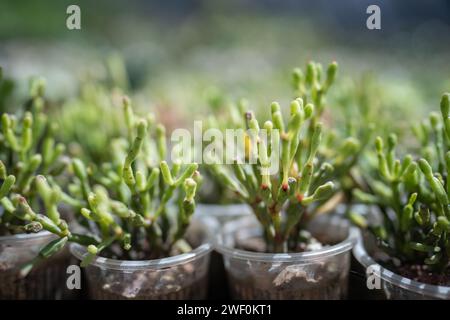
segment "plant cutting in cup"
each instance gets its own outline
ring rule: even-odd
[[[86,248],[75,245],[71,248],[74,255],[82,260],[81,265],[87,267],[86,271],[91,297],[101,299],[124,299],[203,298],[206,290],[207,264],[210,247],[205,238],[206,230],[194,229],[194,232],[187,232],[195,207],[195,197],[199,176],[196,163],[184,165],[177,161],[170,165],[165,161],[166,155],[165,131],[162,125],[153,125],[153,118],[137,118],[134,114],[129,100],[124,98],[124,118],[129,130],[126,138],[111,142],[115,151],[115,157],[110,162],[102,164],[96,171],[89,170],[79,159],[73,159],[73,170],[77,178],[70,188],[72,195],[84,203],[80,211],[79,222],[86,228],[87,232],[99,240],[98,245],[91,245]]]
[[[271,104],[272,119],[265,122],[263,127],[269,138],[259,139],[260,127],[252,112],[245,113],[246,134],[242,156],[231,165],[212,164],[211,168],[219,181],[223,181],[236,195],[251,206],[259,225],[242,225],[242,229],[237,222],[231,227],[227,226],[219,241],[218,250],[223,253],[234,297],[244,298],[331,298],[336,299],[344,296],[349,262],[348,251],[351,247],[351,241],[345,243],[348,233],[325,230],[315,234],[307,231],[307,227],[319,211],[320,205],[334,193],[334,184],[330,179],[334,168],[326,162],[318,163],[317,153],[322,135],[322,125],[315,121],[313,103],[304,104],[300,97],[290,103],[290,117],[285,125],[280,106],[277,102]],[[314,262],[308,260],[308,252],[320,252],[326,245],[343,244],[334,256],[322,256]],[[269,171],[274,161],[279,161],[279,170],[275,173]],[[252,164],[243,160],[256,159]],[[229,241],[230,233],[235,239]],[[336,246],[332,246],[332,251],[338,249]],[[253,234],[256,229],[260,233]]]
[[[373,221],[354,212],[350,212],[350,217],[354,223],[371,233],[375,242],[364,242],[366,249],[374,260],[380,263],[383,267],[396,273],[399,278],[403,277],[414,281],[410,286],[402,287],[401,281],[388,281],[385,289],[389,298],[437,298],[448,297],[450,293],[449,266],[450,245],[449,247],[450,217],[448,194],[449,184],[447,177],[450,166],[450,154],[448,147],[450,141],[449,102],[449,94],[444,94],[441,101],[441,116],[435,113],[431,114],[428,121],[414,131],[420,142],[420,158],[415,162],[412,155],[407,155],[401,160],[396,158],[395,149],[397,141],[395,135],[390,135],[385,148],[381,138],[376,139],[376,150],[378,158],[378,175],[366,177],[370,190],[354,190],[355,197],[361,202],[372,205],[377,209],[378,219]],[[356,257],[362,261],[363,251]]]
[[[54,136],[56,128],[54,122],[50,121],[43,111],[45,102],[43,97],[45,84],[41,78],[32,82],[30,97],[26,103],[24,113],[11,114],[5,113],[1,114],[0,165],[0,178],[1,182],[0,193],[0,271],[1,277],[0,298],[55,298],[55,292],[64,284],[64,258],[62,254],[48,261],[43,261],[59,252],[70,238],[75,238],[68,229],[68,225],[58,212],[58,202],[68,200],[58,183],[68,162],[64,155],[65,145],[55,142]],[[34,266],[35,268],[30,276],[25,278]],[[39,290],[29,289],[39,287]]]

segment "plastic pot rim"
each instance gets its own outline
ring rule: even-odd
[[[54,237],[54,235],[46,230],[43,230],[37,233],[28,233],[30,234],[25,233],[15,234],[17,235],[0,236],[0,244],[12,245],[17,244],[22,244],[31,240],[40,240],[46,238],[50,238]]]
[[[196,248],[189,252],[165,258],[146,260],[122,260],[107,258],[99,256],[94,259],[89,265],[89,266],[93,265],[105,269],[128,271],[151,269],[163,269],[187,263],[200,258],[208,254],[212,251],[212,245],[208,243],[204,243]],[[87,253],[87,249],[77,243],[70,243],[70,251],[77,259],[82,260]]]
[[[342,241],[334,245],[324,247],[320,249],[312,251],[296,253],[262,253],[249,251],[240,249],[232,248],[223,244],[223,237],[225,230],[223,230],[215,239],[215,249],[220,253],[234,259],[249,260],[253,261],[277,263],[278,262],[294,262],[298,264],[302,264],[314,263],[315,261],[334,256],[351,250],[356,242],[358,234],[358,231],[355,227],[349,226],[347,237]],[[241,224],[241,228],[247,227],[242,223],[249,219],[249,217],[245,217],[234,221],[227,223],[228,226],[236,224],[237,225]]]
[[[377,271],[376,272],[382,280],[404,289],[423,295],[444,299],[450,299],[450,287],[446,286],[441,286],[423,283],[399,275],[383,267],[379,264],[369,255],[364,246],[361,232],[358,230],[358,235],[357,240],[353,249],[353,254],[356,260],[366,269],[370,266],[376,267]]]

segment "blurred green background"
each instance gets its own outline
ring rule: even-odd
[[[273,100],[286,102],[293,96],[289,78],[292,67],[302,66],[311,59],[325,64],[336,59],[340,65],[339,77],[341,86],[353,86],[369,75],[381,89],[380,103],[398,115],[399,120],[411,116],[418,119],[430,110],[436,109],[441,93],[450,89],[450,68],[449,57],[450,5],[448,1],[375,1],[357,0],[335,1],[330,0],[308,1],[237,1],[180,0],[174,1],[52,1],[48,0],[32,1],[1,0],[0,5],[0,62],[7,75],[17,80],[18,93],[24,92],[31,76],[40,75],[47,79],[49,96],[58,100],[76,95],[85,79],[103,79],[108,76],[107,66],[122,60],[127,71],[125,91],[133,94],[139,106],[170,112],[169,122],[191,118],[193,110],[209,112],[204,106],[212,99],[236,99],[246,96],[253,106],[267,105]],[[375,3],[381,7],[382,30],[372,31],[366,28],[366,7]],[[82,30],[71,30],[66,29],[66,7],[71,4],[80,5]]]

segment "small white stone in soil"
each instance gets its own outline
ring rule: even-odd
[[[316,279],[312,276],[310,274],[314,274],[314,272],[307,272],[305,269],[305,265],[292,265],[287,267],[282,271],[280,273],[274,280],[273,282],[275,286],[279,286],[288,283],[293,279],[298,278],[302,278],[306,280],[307,282],[314,283],[319,282],[317,281],[321,279]]]

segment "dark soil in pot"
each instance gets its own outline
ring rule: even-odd
[[[335,259],[323,259],[307,265],[303,264],[289,264],[284,266],[280,266],[275,262],[257,262],[257,266],[250,276],[244,276],[245,272],[241,274],[232,272],[228,272],[229,285],[233,297],[246,300],[269,299],[308,300],[317,299],[342,299],[347,296],[348,282],[348,276],[347,271],[340,272],[340,267],[344,270],[348,270],[349,259],[340,259],[340,266]],[[254,237],[243,240],[241,239],[236,243],[236,247],[243,250],[257,252],[265,252],[265,245],[263,239]],[[299,246],[295,253],[308,251],[323,247],[320,242],[314,241],[311,246]],[[278,272],[272,274],[263,271],[273,269],[278,268]],[[257,274],[259,270],[262,274]]]
[[[90,298],[101,300],[126,300],[130,299],[135,300],[193,300],[204,299],[207,293],[208,281],[207,277],[197,275],[195,269],[191,263],[182,268],[177,268],[177,270],[165,271],[163,275],[156,274],[153,272],[136,272],[132,276],[128,276],[127,283],[118,280],[114,273],[110,276],[107,275],[103,278],[99,278],[88,270],[87,274],[88,280],[88,289]],[[186,284],[186,279],[197,279],[190,283]],[[91,285],[97,283],[102,285]]]
[[[246,279],[235,277],[231,274],[228,275],[232,294],[234,298],[249,300],[329,300],[344,299],[347,295],[347,276],[343,277],[337,275],[327,276],[328,271],[326,266],[324,265],[315,270],[316,276],[310,277],[301,267],[297,268],[294,266],[285,268],[283,273],[272,282],[270,290],[263,288],[259,288],[261,284],[256,283],[255,279],[249,278]]]
[[[437,273],[432,270],[430,266],[418,264],[406,264],[408,263],[401,264],[399,260],[391,257],[377,247],[377,242],[372,235],[367,232],[363,232],[362,235],[365,246],[371,248],[370,254],[375,261],[385,268],[394,272],[399,275],[412,280],[427,284],[441,286],[450,286],[450,270],[448,269],[443,273]]]
[[[379,290],[374,289],[369,291],[378,293],[387,299],[396,300],[416,300],[441,299],[448,300],[450,296],[449,276],[448,273],[443,275],[431,274],[429,269],[422,266],[414,265],[401,265],[399,260],[391,258],[384,252],[377,247],[377,242],[372,234],[363,231],[354,248],[353,253],[358,262],[361,264],[361,268],[367,268],[371,266],[375,266],[381,269],[381,278]]]
[[[70,253],[67,251],[52,257],[36,266],[26,277],[21,277],[19,273],[21,265],[13,268],[6,263],[0,263],[0,299],[5,300],[47,300],[71,298],[75,292],[70,292],[66,287],[66,269],[70,261]]]
[[[153,252],[148,251],[131,251],[125,256],[133,259],[126,259],[123,255],[115,254],[115,247],[111,247],[108,254],[97,258],[84,269],[89,297],[93,299],[122,300],[155,300],[178,299],[203,299],[207,298],[209,264],[211,247],[207,242],[207,237],[201,226],[192,224],[185,239],[194,249],[184,254],[176,250],[172,250],[169,255],[157,255]],[[84,254],[86,249],[76,245],[71,245],[71,251],[80,260]]]
[[[430,270],[428,266],[420,265],[416,264],[414,265],[404,265],[396,268],[399,274],[407,278],[420,282],[435,285],[450,286],[450,270],[442,274],[438,274],[434,273]]]

